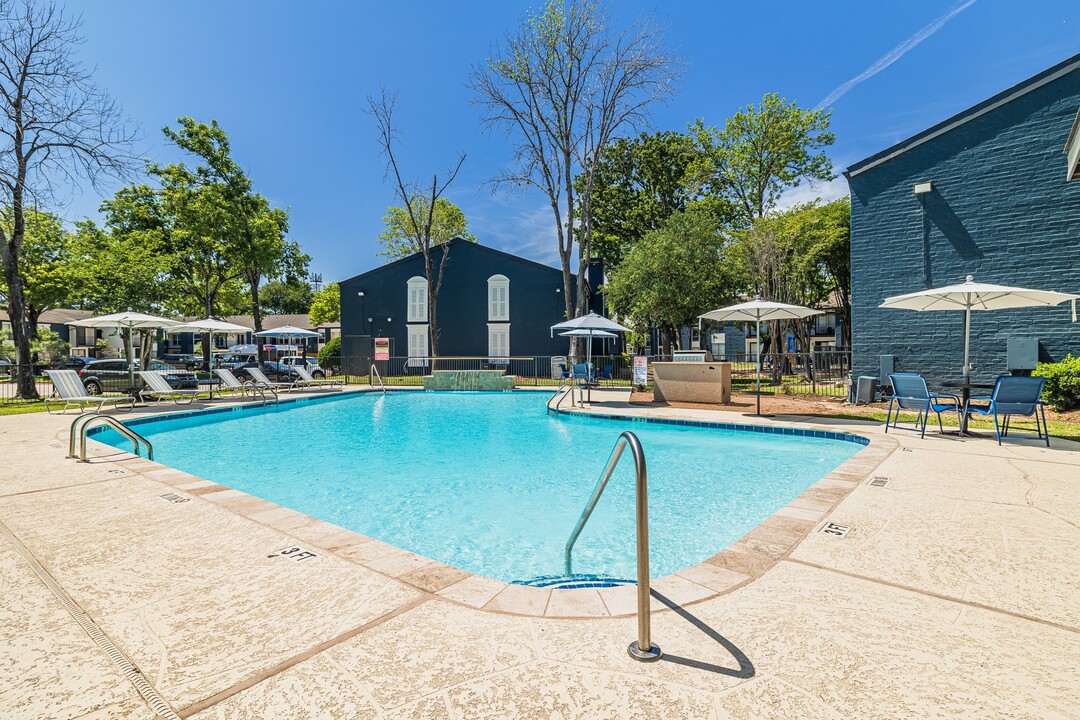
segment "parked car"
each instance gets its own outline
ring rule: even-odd
[[[129,392],[127,361],[123,359],[106,359],[89,362],[79,370],[79,375],[89,395],[96,395],[106,392]],[[165,378],[174,389],[198,389],[198,380],[193,372],[176,369],[159,361],[151,361],[148,365],[148,369],[162,372]],[[136,375],[136,386],[140,387],[144,384]],[[135,360],[135,372],[140,370],[139,360]]]
[[[321,378],[325,377],[327,373],[320,367],[317,359],[310,357],[305,358],[300,356],[288,356],[280,359],[280,363],[289,367],[302,366],[306,367],[313,377],[317,378]]]
[[[234,370],[247,366],[256,367],[258,363],[258,354],[235,354],[221,357],[217,364],[218,367]]]
[[[244,382],[251,382],[253,379],[247,371],[248,368],[255,367],[261,367],[263,372],[270,381],[277,382],[290,382],[297,379],[299,375],[291,366],[283,364],[279,362],[267,362],[260,364],[256,362],[246,363],[239,367],[232,369],[233,374]]]
[[[84,356],[72,356],[68,357],[57,358],[50,364],[52,369],[70,369],[79,370],[95,358]]]
[[[0,375],[14,375],[15,371],[15,365],[8,360],[0,357]]]
[[[203,362],[202,358],[194,354],[186,353],[168,353],[163,356],[162,361],[166,364],[178,368],[189,370],[199,369],[203,367]]]

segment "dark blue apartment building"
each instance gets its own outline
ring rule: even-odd
[[[437,268],[445,251],[449,253],[437,305],[440,356],[478,358],[496,362],[501,358],[539,358],[567,354],[568,338],[550,336],[550,327],[565,319],[562,270],[458,238],[432,250],[433,263]],[[353,372],[366,372],[362,365],[373,356],[373,338],[389,338],[391,357],[413,359],[409,364],[416,369],[423,368],[431,350],[427,287],[422,253],[416,253],[341,282],[341,326],[343,363],[357,365]],[[603,271],[598,263],[589,268],[589,304],[592,311],[602,312],[602,301],[598,291]]]
[[[851,200],[852,345],[854,374],[879,376],[882,366],[894,360],[896,369],[918,371],[934,378],[959,378],[963,362],[963,312],[915,312],[877,307],[886,297],[961,282],[970,274],[979,282],[1080,293],[1080,182],[1069,181],[1074,173],[1065,150],[1080,109],[1080,54],[847,169]],[[972,313],[972,378],[986,381],[1010,369],[1007,354],[1011,340],[1035,340],[1039,359],[1056,362],[1068,353],[1080,354],[1080,329],[1067,306]]]

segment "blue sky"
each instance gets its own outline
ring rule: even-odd
[[[385,207],[394,202],[392,187],[384,181],[372,120],[362,112],[366,97],[384,86],[399,93],[400,162],[417,179],[444,172],[460,151],[468,158],[448,196],[463,209],[479,242],[554,264],[556,258],[551,212],[537,194],[492,194],[483,185],[511,160],[512,147],[502,135],[484,134],[464,82],[472,65],[486,60],[492,44],[540,2],[462,0],[455,3],[415,0],[405,3],[186,0],[183,4],[139,0],[81,1],[65,5],[83,16],[86,41],[79,54],[142,130],[139,154],[168,162],[176,157],[159,130],[183,114],[206,122],[215,117],[230,135],[234,153],[264,195],[291,212],[291,234],[313,258],[312,268],[329,280],[342,279],[378,266],[377,237]],[[627,20],[652,13],[667,30],[670,45],[686,62],[686,74],[672,103],[654,108],[652,128],[682,130],[697,116],[714,125],[771,90],[811,108],[833,95],[835,143],[831,153],[838,171],[1080,51],[1080,4],[1074,0],[863,0],[758,2],[754,3],[625,0],[612,4],[617,16]],[[74,191],[62,213],[69,219],[98,214],[99,193]],[[788,201],[845,195],[843,178],[821,188],[800,188]]]

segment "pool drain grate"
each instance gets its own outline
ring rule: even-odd
[[[889,485],[891,478],[884,476],[875,476],[871,478],[868,484],[873,487],[886,487]]]
[[[6,526],[0,523],[0,533],[11,543],[34,572],[90,637],[107,656],[126,679],[130,682],[158,716],[167,720],[182,720],[179,716],[122,651],[107,637],[87,614],[67,594],[21,542]]]

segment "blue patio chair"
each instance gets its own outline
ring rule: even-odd
[[[572,377],[572,374],[565,363],[558,363],[560,378],[565,379]]]
[[[1002,375],[997,378],[991,397],[973,397],[968,400],[966,413],[993,417],[996,436],[999,446],[1003,437],[1007,437],[1010,421],[1013,416],[1035,417],[1037,438],[1045,440],[1047,447],[1050,445],[1045,416],[1045,407],[1040,397],[1047,378]],[[972,406],[972,402],[987,402],[986,407]]]
[[[606,363],[603,370],[599,373],[598,378],[604,380],[609,380],[613,379],[612,377],[613,367],[613,363]]]
[[[591,366],[589,363],[574,363],[572,367],[570,378],[583,382],[592,382],[594,379]]]
[[[961,401],[956,396],[930,393],[924,378],[918,373],[903,372],[888,374],[893,390],[888,409],[885,430],[887,434],[891,424],[894,429],[912,429],[920,432],[920,437],[924,437],[930,411],[934,411],[937,416],[940,431],[944,433],[941,417],[941,412],[950,411],[956,412],[958,424],[960,424]],[[897,425],[902,410],[914,410],[918,412],[914,428],[901,428]],[[894,403],[896,407],[896,417],[892,416]]]

